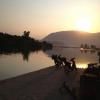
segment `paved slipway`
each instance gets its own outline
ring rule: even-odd
[[[0,82],[0,100],[74,100],[73,96],[72,95],[69,90],[73,91],[74,94],[77,95],[77,92],[74,92],[77,90],[78,92],[79,87],[79,83],[80,75],[82,74],[83,70],[81,69],[79,69],[76,71],[69,72],[65,73],[63,68],[57,69],[53,66],[51,67],[34,72],[29,73],[24,75],[18,76],[14,78],[9,79],[1,81]],[[68,85],[68,91],[66,88]],[[64,84],[65,82],[65,86]]]

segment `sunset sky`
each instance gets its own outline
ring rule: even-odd
[[[75,30],[79,30],[91,32],[100,32],[100,0],[0,0],[0,30],[1,32],[5,32],[13,34],[22,35],[23,30],[27,30],[31,31],[31,36],[37,38],[37,39],[41,39],[42,38],[50,33],[58,31]]]

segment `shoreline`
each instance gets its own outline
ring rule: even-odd
[[[19,77],[22,78],[20,77],[25,77],[29,75],[30,77],[32,74],[39,73],[41,72],[42,74],[42,71],[48,70],[53,68],[55,66],[50,66],[45,68],[44,68],[34,71],[33,71],[19,75],[5,79],[0,80],[0,84],[5,81],[8,81],[18,79]]]
[[[59,100],[67,100],[65,99],[72,100],[72,97],[66,92],[63,94],[59,92],[62,92],[58,89],[62,88],[62,87],[64,80],[69,88],[75,88],[79,87],[79,79],[80,73],[81,75],[83,71],[82,69],[78,69],[77,73],[76,71],[65,73],[63,68],[57,70],[54,66],[52,66],[50,67],[33,72],[19,76],[13,78],[0,81],[0,96],[1,100],[52,100],[50,99]],[[71,98],[69,99],[67,98]]]

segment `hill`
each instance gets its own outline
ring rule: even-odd
[[[81,44],[96,45],[98,47],[100,47],[100,43],[99,45],[100,39],[100,33],[94,33],[96,34],[86,32],[74,31],[61,31],[59,32],[55,32],[50,34],[43,39],[43,41],[46,41],[51,43],[56,46],[59,46],[57,45],[61,46],[76,47],[80,47]]]

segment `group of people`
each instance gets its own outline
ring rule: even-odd
[[[76,65],[75,58],[71,58],[69,61],[66,59],[67,58],[60,55],[52,55],[52,60],[53,58],[56,68],[58,68],[63,67],[65,71],[68,71],[77,70]]]

